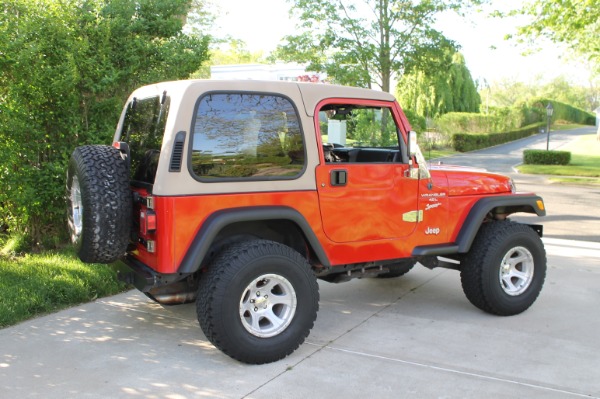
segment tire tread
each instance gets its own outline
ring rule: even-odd
[[[473,243],[470,251],[461,263],[461,282],[465,295],[474,306],[488,313],[499,315],[513,315],[525,311],[536,299],[544,282],[546,270],[546,257],[542,242],[537,235],[529,226],[510,221],[502,221],[500,222],[492,222],[483,224]],[[502,248],[509,239],[516,234],[522,234],[531,239],[534,246],[533,250],[540,250],[542,255],[536,260],[534,281],[530,287],[535,291],[527,290],[527,301],[518,305],[508,307],[498,302],[489,287],[489,283],[486,279],[489,270],[495,262],[500,262],[500,259],[493,259],[502,253]]]
[[[233,244],[227,247],[216,256],[201,277],[196,301],[198,321],[208,340],[217,348],[229,356],[241,362],[252,364],[262,364],[280,360],[293,352],[302,344],[312,328],[316,319],[319,298],[317,281],[308,263],[299,253],[284,245],[276,242],[265,240],[252,240]],[[306,280],[310,282],[310,303],[302,305],[311,309],[309,324],[300,334],[295,336],[293,342],[286,342],[285,348],[275,353],[261,353],[260,351],[250,354],[240,349],[238,343],[232,341],[225,330],[224,325],[225,318],[232,317],[219,310],[219,306],[226,296],[230,295],[229,283],[235,279],[235,275],[249,262],[259,257],[272,256],[286,257],[296,264]]]
[[[78,246],[78,255],[82,261],[89,263],[111,263],[115,261],[125,253],[129,240],[132,218],[132,203],[128,168],[118,149],[103,145],[87,145],[75,148],[70,161],[67,182],[68,191],[72,175],[77,175],[80,184],[83,206],[83,225],[81,241]]]

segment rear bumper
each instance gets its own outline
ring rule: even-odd
[[[133,259],[121,258],[112,266],[116,269],[119,280],[134,286],[139,290],[143,292],[147,292],[155,286],[157,278],[157,274],[153,270],[146,266],[144,264]]]
[[[158,287],[162,287],[173,284],[187,278],[189,274],[180,273],[174,274],[162,274],[155,271],[141,262],[130,256],[127,256],[117,261],[114,265],[118,275],[118,279],[126,283],[134,286],[142,292],[147,293]]]

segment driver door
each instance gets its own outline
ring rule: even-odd
[[[321,216],[325,233],[333,242],[344,243],[401,238],[408,236],[415,230],[418,216],[418,180],[407,177],[409,168],[405,142],[399,127],[399,118],[392,104],[386,102],[342,101],[338,100],[321,104],[318,114],[323,151],[320,164],[316,170]]]

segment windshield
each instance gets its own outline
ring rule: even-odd
[[[130,166],[131,180],[149,184],[154,184],[164,132],[170,101],[165,92],[162,97],[157,96],[141,99],[134,98],[128,105],[121,134],[121,141],[128,143],[130,150]]]

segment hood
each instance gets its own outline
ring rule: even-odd
[[[447,180],[449,196],[458,196],[496,194],[512,193],[514,189],[514,185],[510,177],[500,174],[489,172],[482,168],[478,168],[449,165],[434,165],[430,167],[431,175],[444,175]]]

